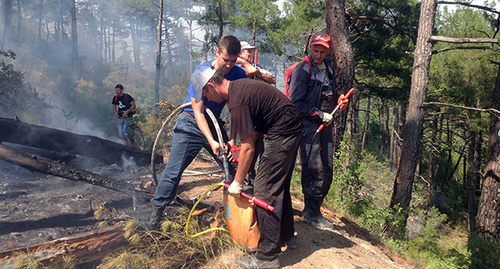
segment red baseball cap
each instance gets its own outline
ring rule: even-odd
[[[319,45],[321,45],[327,48],[330,48],[331,46],[331,39],[329,35],[321,33],[318,33],[314,35],[310,44],[310,46]]]

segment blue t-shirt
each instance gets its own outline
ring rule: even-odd
[[[209,108],[216,117],[219,117],[224,107],[227,102],[227,99],[220,103],[210,101],[204,97],[202,98],[205,108]],[[235,64],[235,66],[224,76],[227,80],[231,81],[236,80],[242,78],[247,78],[246,72],[243,68]],[[196,93],[190,81],[189,86],[188,95],[184,102],[185,103],[191,102],[191,97],[195,98]],[[198,66],[198,68],[202,66],[212,66],[212,62],[215,60],[211,60],[203,63]],[[183,109],[194,116],[193,112],[192,107],[188,107]]]

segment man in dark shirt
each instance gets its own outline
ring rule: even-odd
[[[113,110],[117,119],[118,133],[120,138],[124,139],[127,145],[127,137],[130,141],[132,146],[136,148],[136,142],[134,138],[131,133],[130,127],[132,123],[131,119],[134,113],[136,106],[134,98],[131,95],[124,93],[124,88],[121,84],[117,84],[115,87],[116,96],[114,96],[112,102]]]
[[[249,256],[237,259],[236,264],[244,268],[272,268],[279,267],[278,257],[281,252],[281,245],[288,244],[290,248],[296,247],[290,191],[290,183],[302,130],[302,123],[298,109],[276,88],[264,82],[248,79],[243,79],[232,81],[226,80],[220,72],[210,67],[200,67],[192,75],[191,82],[196,92],[196,103],[203,97],[209,100],[217,102],[228,99],[228,105],[231,116],[232,131],[231,136],[233,140],[238,134],[241,141],[241,149],[235,177],[228,190],[229,194],[236,196],[240,195],[245,181],[245,177],[249,170],[256,150],[255,143],[259,137],[263,135],[264,147],[254,184],[254,195],[264,201],[270,203],[275,209],[271,212],[256,206],[256,212],[261,234],[256,255]]]

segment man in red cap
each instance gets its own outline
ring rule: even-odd
[[[310,46],[309,64],[306,60],[302,60],[290,73],[289,98],[296,106],[300,112],[304,127],[303,135],[300,145],[300,155],[302,167],[301,181],[304,197],[305,207],[303,213],[304,220],[322,228],[333,228],[333,224],[322,216],[320,210],[321,205],[329,190],[332,182],[333,172],[333,126],[329,124],[334,120],[331,114],[340,97],[335,86],[335,76],[332,61],[327,57],[331,49],[331,40],[328,34],[318,33],[313,36]],[[315,132],[323,122],[326,126],[320,133],[315,136]],[[345,108],[347,102],[343,101],[341,109]]]

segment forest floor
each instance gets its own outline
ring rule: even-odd
[[[132,206],[132,199],[123,194],[100,187],[81,182],[31,172],[23,168],[0,161],[0,252],[42,243],[59,238],[95,230],[98,221],[92,213],[97,207],[102,206],[115,209],[119,218],[136,218],[140,221],[147,222],[149,218],[152,207],[149,203],[138,205],[135,211]],[[298,239],[298,248],[294,250],[284,248],[280,260],[282,268],[372,268],[376,269],[399,268],[418,268],[409,262],[392,253],[366,230],[354,223],[330,210],[323,209],[323,213],[334,225],[335,229],[319,229],[304,222],[299,213],[303,208],[301,196],[293,198],[295,228]],[[198,159],[189,166],[187,170],[205,173],[204,175],[183,176],[178,192],[179,198],[186,201],[202,193],[212,185],[221,181],[222,175],[214,162]],[[70,164],[105,176],[128,181],[138,186],[145,186],[152,178],[150,167],[133,167],[122,168],[115,165],[103,165],[92,159],[80,159],[75,160]],[[247,254],[235,247],[209,262],[202,268],[238,268],[234,263],[235,259]],[[222,190],[218,189],[206,197],[204,203],[208,204],[222,201]],[[98,265],[94,264],[84,268],[94,268]],[[205,174],[213,170],[211,175]]]

